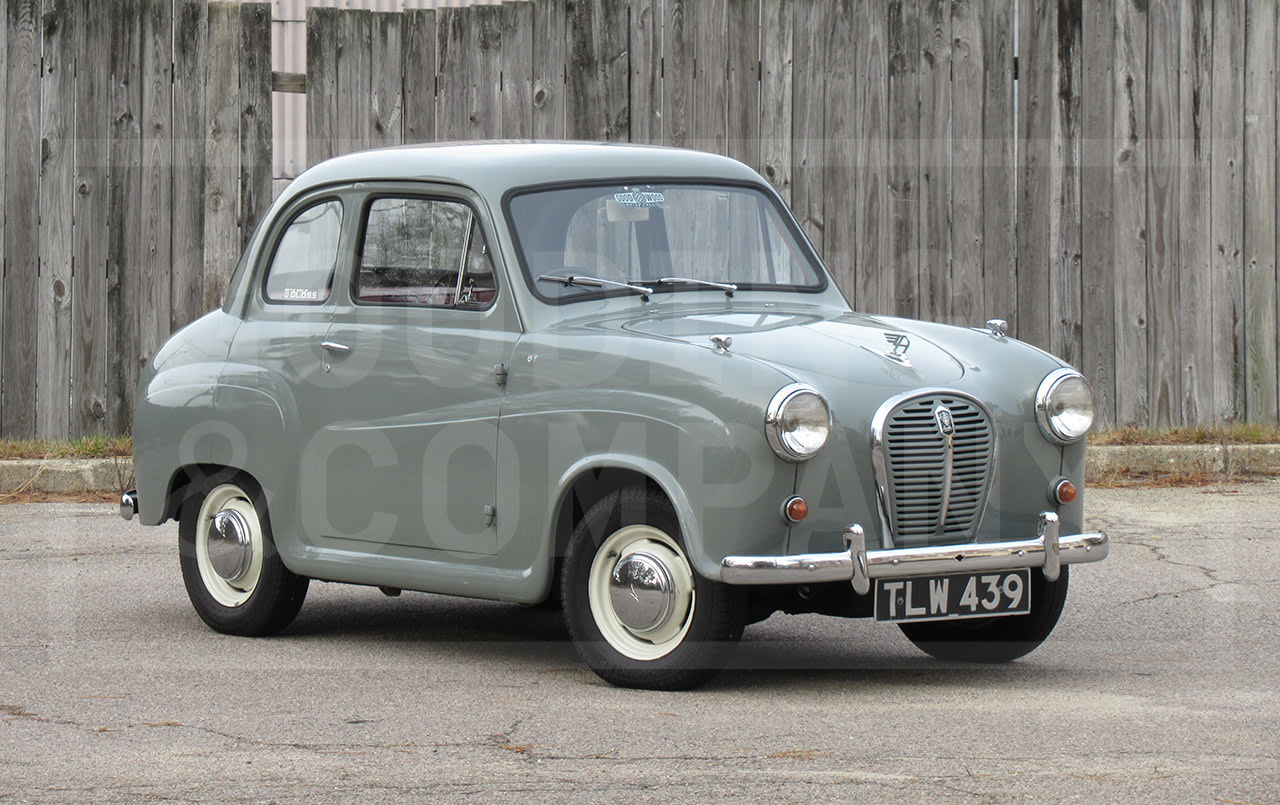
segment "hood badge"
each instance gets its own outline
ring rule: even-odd
[[[933,412],[940,434],[945,437],[949,437],[955,435],[955,425],[953,415],[950,409],[944,405],[938,405]]]
[[[897,332],[885,332],[884,337],[890,347],[882,352],[862,344],[863,349],[880,356],[898,365],[909,369],[913,369],[912,365],[905,355],[910,345],[910,339],[905,333]]]

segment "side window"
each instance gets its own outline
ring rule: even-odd
[[[377,198],[369,204],[354,296],[358,302],[365,304],[481,309],[489,307],[496,295],[493,265],[482,230],[471,208],[463,203],[437,199],[411,198]]]
[[[335,199],[322,202],[307,208],[293,218],[276,248],[265,280],[264,295],[269,302],[286,303],[321,304],[329,298],[338,257],[338,245],[342,222],[343,209],[341,201]]]

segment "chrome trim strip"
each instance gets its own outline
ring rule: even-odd
[[[872,580],[1040,567],[1049,581],[1059,577],[1061,565],[1094,562],[1104,560],[1109,552],[1109,541],[1105,531],[1059,536],[1059,518],[1052,512],[1042,512],[1038,528],[1040,534],[1034,539],[1000,542],[885,550],[866,550],[861,526],[846,527],[844,534],[849,550],[844,552],[767,557],[729,556],[722,561],[722,580],[726,583],[740,585],[812,583],[848,580],[859,595],[869,591]]]
[[[986,416],[991,428],[991,478],[983,492],[974,520],[974,531],[975,539],[983,521],[989,500],[991,487],[994,483],[999,459],[999,441],[998,428],[990,409],[981,401],[971,395],[944,387],[927,387],[916,389],[890,397],[878,408],[872,418],[870,431],[872,462],[881,527],[881,543],[886,550],[892,550],[894,546],[890,517],[888,480],[884,455],[884,434],[889,415],[899,406],[915,398],[943,394],[964,399],[974,405]]]

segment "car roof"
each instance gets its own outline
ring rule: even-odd
[[[286,194],[290,198],[320,186],[359,181],[402,180],[436,181],[463,184],[491,197],[512,188],[553,183],[604,180],[619,178],[687,179],[694,178],[760,183],[760,176],[740,162],[723,156],[677,148],[619,143],[545,142],[514,142],[435,143],[395,147],[355,153],[333,158],[308,169],[291,184]]]

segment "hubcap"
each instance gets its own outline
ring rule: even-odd
[[[211,567],[219,576],[229,582],[235,582],[243,578],[249,569],[252,557],[250,531],[248,523],[240,512],[230,509],[225,509],[214,515],[208,537],[208,550]]]
[[[676,593],[668,570],[659,559],[650,553],[637,551],[621,559],[615,567],[610,579],[610,596],[614,611],[620,621],[633,632],[643,634],[653,631],[664,625],[674,608]]]

